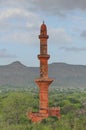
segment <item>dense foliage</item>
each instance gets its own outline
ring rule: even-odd
[[[38,111],[39,101],[38,93],[36,89],[28,91],[23,91],[25,90],[19,91],[15,91],[1,92],[0,95],[0,130],[85,130],[86,128],[86,92],[85,90],[73,89],[61,89],[57,88],[59,89],[50,89],[49,94],[49,106],[60,106],[61,108],[61,119],[59,120],[55,117],[50,117],[46,119],[39,123],[33,123],[28,119],[27,118],[27,111],[30,111],[33,107],[33,111]]]

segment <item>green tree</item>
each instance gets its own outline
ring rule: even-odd
[[[33,98],[31,94],[30,93],[22,92],[11,92],[11,94],[10,92],[8,96],[5,100],[4,98],[3,105],[3,113],[5,121],[9,123],[10,124],[14,123],[12,124],[17,124],[22,123],[27,121],[26,113],[28,108],[28,110],[32,107],[33,103]]]

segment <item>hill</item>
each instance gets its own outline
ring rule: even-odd
[[[71,65],[63,63],[53,63],[49,65],[49,77],[53,78],[54,80],[53,84],[52,85],[52,86],[65,87],[82,87],[86,88],[86,66],[82,65]],[[38,77],[39,77],[39,68],[37,67],[29,67],[25,66],[18,61],[14,62],[13,63],[8,65],[0,66],[0,86],[4,86],[21,87],[34,86],[34,85],[36,86],[35,82],[34,84],[34,79]]]

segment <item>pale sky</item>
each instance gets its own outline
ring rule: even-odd
[[[19,61],[23,64],[29,66],[39,66],[39,61],[37,58],[37,54],[39,54],[40,42],[38,38],[38,36],[40,32],[40,27],[44,19],[46,26],[47,24],[47,29],[49,37],[48,44],[48,53],[51,56],[49,60],[49,63],[56,62],[62,62],[70,64],[79,64],[86,65],[86,13],[86,0],[0,0],[0,65],[4,65],[12,63],[14,61]]]

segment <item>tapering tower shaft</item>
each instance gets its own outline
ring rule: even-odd
[[[39,88],[39,112],[37,113],[30,112],[29,114],[29,118],[34,122],[37,122],[42,120],[43,119],[48,117],[49,116],[57,116],[59,120],[60,116],[60,109],[58,107],[54,109],[55,108],[49,108],[48,103],[48,90],[49,86],[53,81],[53,79],[48,77],[48,60],[50,57],[50,55],[48,55],[47,50],[47,41],[49,37],[47,34],[47,28],[45,24],[44,25],[44,21],[42,25],[41,25],[39,38],[40,40],[40,55],[39,53],[38,58],[40,61],[40,77],[36,79],[35,80],[35,81]]]
[[[50,57],[47,53],[47,40],[49,36],[47,34],[47,28],[45,24],[44,23],[41,25],[39,38],[40,40],[40,55],[38,55],[38,57],[40,61],[40,77],[43,78],[48,78],[48,60]]]
[[[40,98],[39,103],[40,113],[44,114],[42,113],[47,113],[48,107],[48,89],[50,84],[52,83],[53,79],[48,78],[48,60],[50,57],[51,56],[47,54],[47,40],[49,37],[47,34],[47,28],[45,24],[44,23],[41,25],[39,38],[40,40],[40,55],[39,53],[38,58],[40,61],[40,78],[36,79],[35,81],[39,87],[39,100]]]

